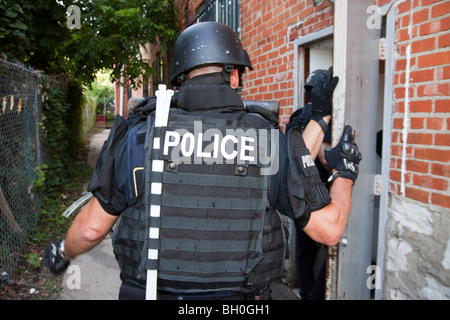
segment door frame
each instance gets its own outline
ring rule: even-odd
[[[390,161],[391,152],[390,148],[392,137],[393,113],[395,107],[393,89],[395,70],[395,8],[399,3],[395,2],[379,7],[381,16],[386,16],[386,24],[385,71],[383,113],[383,141],[381,167],[381,187],[377,236],[377,253],[376,283],[382,284],[383,280],[385,252],[385,243],[386,223],[388,212]],[[334,73],[338,74],[344,72],[346,66],[335,62],[340,61],[347,55],[345,42],[336,41],[336,34],[346,32],[346,24],[341,22],[347,21],[347,10],[348,0],[342,0],[335,3],[335,20],[333,26],[325,28],[296,39],[294,43],[294,111],[303,106],[304,96],[304,83],[305,47],[316,42],[334,36]],[[329,247],[328,256],[326,294],[326,299],[331,300],[338,299],[338,280],[339,248],[342,244],[342,240],[339,246]],[[335,132],[342,132],[344,124],[344,110],[335,107],[334,112],[340,120],[334,128]],[[334,92],[334,105],[337,106],[336,102],[345,91],[345,83],[340,92]],[[375,287],[375,299],[382,299],[382,288]],[[338,134],[334,134],[334,143],[339,139]],[[295,253],[295,245],[291,248]]]
[[[305,48],[313,44],[333,37],[334,26],[330,26],[296,39],[294,42],[294,108],[293,112],[294,112],[304,106],[305,97],[304,92],[305,76],[305,61],[306,57]],[[297,248],[295,239],[296,239],[295,227],[290,227],[291,238],[290,247],[291,256],[295,257]],[[295,280],[297,274],[295,258],[291,264],[289,277],[295,285]]]
[[[298,109],[302,107],[304,103],[304,78],[303,76],[305,73],[304,67],[305,63],[305,47],[306,47],[312,44],[333,36],[334,27],[330,26],[325,28],[296,39],[294,42],[294,108],[294,112]]]
[[[382,299],[382,292],[384,273],[385,250],[386,228],[386,224],[388,212],[389,190],[390,161],[391,157],[392,127],[393,129],[393,114],[395,110],[395,104],[393,90],[395,71],[395,32],[396,28],[395,13],[399,1],[394,1],[393,3],[380,7],[380,14],[386,17],[385,66],[384,96],[383,107],[383,135],[382,148],[381,171],[381,177],[379,215],[378,225],[377,246],[377,270],[375,282],[381,285],[375,287],[375,294],[374,298],[378,300]]]
[[[329,254],[326,293],[326,299],[370,299],[371,291],[369,279],[372,275],[365,272],[372,270],[371,254],[373,241],[372,234],[374,199],[375,164],[376,128],[378,89],[378,45],[379,33],[367,25],[367,9],[373,6],[373,1],[342,0],[335,3],[334,22],[334,74],[338,76],[340,80],[334,92],[333,101],[332,145],[336,145],[346,124],[351,124],[356,131],[356,140],[365,159],[360,168],[358,187],[353,189],[352,211],[348,220],[346,229],[338,246],[329,248]],[[360,32],[354,28],[362,28]]]

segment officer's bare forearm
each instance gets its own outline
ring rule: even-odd
[[[76,217],[68,231],[65,241],[65,249],[64,253],[66,257],[71,258],[88,251],[101,242],[111,229],[118,217],[110,215],[104,211],[96,198],[93,198]]]
[[[312,212],[310,219],[304,230],[311,238],[320,243],[332,246],[336,245],[343,235],[349,216],[351,208],[352,192],[353,181],[349,179],[337,178],[334,181],[330,191],[330,195],[332,199],[331,203],[321,210]]]
[[[318,154],[324,137],[324,133],[320,125],[315,121],[311,120],[306,127],[302,135],[304,141],[306,146],[310,152],[311,156],[315,160]],[[331,116],[327,116],[323,118],[327,124],[328,124],[331,119]]]

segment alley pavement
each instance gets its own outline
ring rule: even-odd
[[[78,256],[70,261],[71,263],[64,276],[62,285],[63,289],[59,299],[64,300],[117,300],[121,282],[119,277],[120,271],[112,249],[111,237],[109,234],[100,244],[88,252]],[[95,168],[96,160],[103,145],[108,136],[110,129],[106,129],[91,136],[87,161],[92,168]],[[88,182],[86,183],[85,188],[86,190]]]
[[[120,272],[118,264],[114,256],[111,241],[111,237],[109,234],[100,244],[88,252],[78,256],[72,260],[69,267],[64,274],[62,286],[63,289],[60,296],[60,300],[117,300],[121,282],[119,276]],[[90,166],[94,168],[100,151],[104,143],[108,136],[110,129],[105,129],[91,137],[87,161]],[[281,282],[277,282],[272,288],[272,298],[275,300],[297,300],[298,298],[290,288]],[[88,182],[86,182],[85,189],[87,188]]]

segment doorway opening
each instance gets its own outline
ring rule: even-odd
[[[295,287],[299,288],[299,292],[302,299],[325,299],[327,258],[328,252],[327,247],[318,243],[311,239],[300,229],[294,227],[291,245],[291,256],[294,257],[292,271],[292,279],[294,279]],[[311,73],[317,70],[322,70],[327,71],[333,64],[333,27],[325,29],[295,40],[296,49],[295,66],[295,96],[296,110],[304,108],[309,101],[304,86]],[[331,134],[324,139],[324,143],[331,144]],[[323,178],[327,177],[326,171]],[[322,167],[319,163],[318,168]]]

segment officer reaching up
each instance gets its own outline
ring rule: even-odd
[[[65,238],[45,247],[45,261],[51,273],[59,273],[68,266],[70,259],[93,248],[115,227],[112,235],[114,251],[120,267],[122,284],[119,294],[120,299],[141,299],[145,298],[146,270],[158,270],[158,299],[252,299],[266,291],[272,281],[282,274],[286,239],[278,212],[287,215],[296,221],[312,239],[328,245],[335,245],[343,234],[351,208],[351,194],[361,156],[354,141],[351,127],[346,127],[338,145],[324,154],[333,173],[330,192],[323,186],[314,162],[324,136],[324,130],[331,118],[331,97],[338,80],[331,76],[315,87],[312,94],[313,118],[302,133],[298,127],[293,127],[284,135],[279,129],[276,117],[256,106],[245,107],[236,90],[246,69],[253,69],[249,57],[235,32],[221,23],[204,22],[192,26],[181,33],[174,46],[174,63],[171,74],[171,83],[180,88],[172,99],[168,125],[165,129],[155,128],[155,99],[149,99],[138,107],[128,121],[117,117],[100,155],[88,189],[95,196],[76,217]],[[148,213],[152,206],[161,206],[160,218],[150,217]],[[159,239],[149,239],[149,228],[159,228]],[[147,249],[159,249],[158,259],[149,259]],[[161,170],[156,173],[150,170],[153,161],[161,161]],[[157,186],[162,190],[158,196],[152,192]],[[157,147],[154,137],[160,137]],[[158,186],[151,181],[163,181]]]

